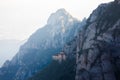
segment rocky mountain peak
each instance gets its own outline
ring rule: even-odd
[[[68,15],[68,12],[63,8],[59,9],[56,11],[56,13],[61,14],[66,14],[67,13]]]
[[[73,21],[73,18],[65,9],[61,8],[63,9],[58,9],[56,12],[51,14],[47,22],[47,24],[53,25],[58,24],[64,22],[62,21],[67,22],[69,19],[69,21]]]
[[[59,9],[49,17],[47,24],[42,28],[38,29],[36,32],[31,35],[27,42],[20,47],[20,49],[16,55],[10,62],[8,61],[4,64],[5,66],[0,69],[0,73],[1,73],[5,72],[6,75],[2,75],[0,74],[0,79],[3,80],[10,80],[8,79],[15,80],[25,80],[29,77],[30,77],[36,73],[36,72],[41,70],[52,61],[52,56],[59,53],[62,49],[64,45],[65,44],[74,39],[74,38],[77,34],[80,29],[83,25],[83,23],[72,17],[69,13],[64,10],[66,9]],[[8,76],[11,75],[10,77]]]

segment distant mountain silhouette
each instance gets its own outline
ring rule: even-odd
[[[9,39],[11,40],[5,39],[4,40],[0,40],[0,66],[2,66],[2,65],[8,58],[9,60],[12,59],[13,56],[18,52],[20,47],[24,42],[24,41],[15,40]]]

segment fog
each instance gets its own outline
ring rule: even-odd
[[[88,17],[91,12],[101,3],[112,1],[113,0],[0,0],[0,39],[13,39],[22,40],[26,39],[34,32],[39,28],[46,24],[47,20],[51,13],[55,12],[57,9],[64,8],[74,17],[79,18],[77,19],[81,20],[85,17]]]

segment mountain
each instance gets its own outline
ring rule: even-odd
[[[75,37],[75,38],[64,45],[63,50],[56,55],[56,54],[52,56],[58,56],[58,57],[57,59],[53,57],[52,62],[50,62],[50,64],[46,66],[45,67],[43,70],[39,71],[34,75],[27,80],[50,80],[48,79],[55,80],[75,80],[76,68],[76,53],[77,43],[76,41],[77,37]],[[63,60],[59,55],[63,56],[64,55],[66,56],[64,57],[63,58]],[[82,28],[78,31],[81,32]],[[84,19],[83,22],[87,20],[85,19]],[[84,27],[84,26],[85,25],[81,26]]]
[[[39,72],[29,79],[30,80],[74,80],[75,78],[75,59],[67,59],[67,60],[60,63],[58,61],[54,61],[54,60],[50,63],[52,64],[50,64],[41,71]]]
[[[49,65],[41,71],[29,79],[27,80],[120,80],[120,2],[119,0],[115,0],[115,1],[110,3],[102,4],[96,9],[95,9],[87,20],[85,25],[83,27],[79,32],[75,38],[64,46],[63,51],[67,56],[67,59],[60,64],[58,63],[60,62],[55,63],[54,61]],[[76,63],[71,61],[71,63],[66,63],[64,63],[68,61],[69,62],[69,59],[73,59],[74,61],[74,57],[76,59]],[[75,74],[74,70],[76,70],[76,75],[73,74]],[[70,73],[71,75],[73,77],[70,77]]]
[[[23,41],[15,40],[9,40],[3,39],[5,40],[0,40],[0,66],[2,66],[5,61],[9,59],[10,61],[14,55],[18,52],[19,48],[23,43]],[[6,55],[7,55],[7,56],[6,57]]]
[[[76,36],[78,32],[81,28],[81,26],[85,25],[86,21],[81,22],[74,18],[67,12],[63,9],[59,9],[59,10],[52,14],[51,15],[48,20],[46,25],[38,30],[33,34],[32,34],[28,40],[25,44],[21,46],[19,52],[15,55],[11,61],[6,61],[5,65],[0,69],[0,79],[5,80],[10,80],[8,79],[15,80],[25,80],[30,77],[32,76],[39,71],[40,71],[45,67],[50,64],[52,60],[52,56],[58,53],[63,50],[64,45],[70,41],[72,41]]]
[[[119,0],[115,0],[115,1],[109,3],[101,4],[98,8],[94,10],[88,19],[81,22],[74,18],[68,13],[63,9],[61,9],[52,14],[49,18],[46,25],[42,28],[38,30],[32,35],[30,37],[26,43],[22,46],[21,47],[19,51],[14,58],[10,61],[6,61],[3,66],[0,70],[0,79],[5,80],[58,80],[120,80],[120,27],[120,2]]]
[[[116,1],[106,4],[102,4],[96,9],[93,12],[88,19],[86,25],[78,37],[79,43],[77,46],[77,59],[76,76],[76,80],[120,80],[120,1],[118,0],[114,0]]]

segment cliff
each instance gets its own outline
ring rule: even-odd
[[[83,30],[77,38],[78,38],[78,42],[76,43],[80,43],[77,46],[77,60],[76,75],[75,79],[78,80],[120,80],[120,43],[120,7],[119,0],[115,0],[117,1],[106,4],[102,4],[96,9],[93,12],[90,16],[87,21],[87,23]]]

